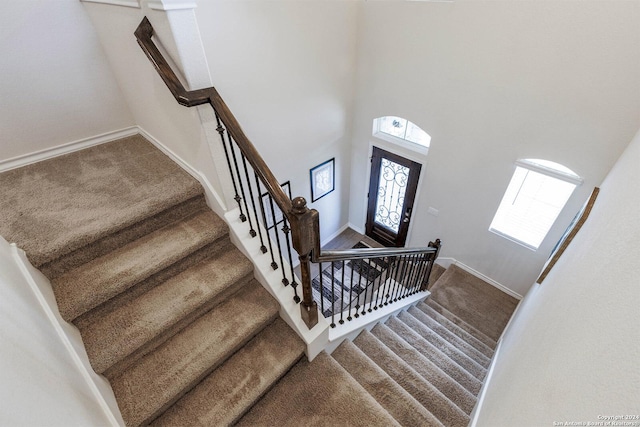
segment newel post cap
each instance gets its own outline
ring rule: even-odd
[[[303,197],[297,197],[292,200],[292,212],[296,214],[303,214],[308,210],[307,205],[306,199]]]

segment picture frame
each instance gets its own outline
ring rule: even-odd
[[[335,158],[332,158],[310,169],[311,199],[312,203],[325,196],[335,190]]]
[[[542,272],[536,281],[536,283],[541,284],[571,242],[587,219],[595,203],[597,197],[600,190],[598,186],[594,188],[589,198],[580,211],[576,215],[559,240],[556,244]]]

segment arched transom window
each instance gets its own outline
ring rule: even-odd
[[[430,145],[431,137],[422,129],[407,119],[395,116],[385,116],[374,119],[373,124],[373,135],[379,138],[395,143],[407,143],[422,148],[424,152]]]

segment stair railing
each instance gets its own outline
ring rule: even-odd
[[[320,272],[316,281],[316,297],[320,302],[323,315],[331,317],[331,326],[347,321],[426,289],[432,267],[440,248],[440,240],[432,241],[427,248],[373,248],[338,251],[320,251],[319,213],[314,209],[309,209],[303,197],[291,198],[288,182],[281,185],[247,136],[226,104],[214,87],[187,91],[151,38],[155,31],[146,16],[135,31],[137,41],[179,104],[189,107],[208,104],[213,108],[233,187],[241,221],[248,223],[250,236],[260,238],[262,253],[270,252],[272,269],[283,267],[285,257],[290,267],[287,272],[282,268],[282,284],[293,288],[295,302],[300,304],[302,319],[310,330],[318,321],[318,305],[315,299],[311,263],[317,263]],[[300,263],[301,297],[294,271],[291,247],[297,252]],[[323,263],[330,263],[331,284],[329,289],[325,286]],[[335,274],[339,269],[342,275],[338,280],[341,288],[336,296]],[[344,283],[347,278],[358,287],[345,288]],[[380,271],[373,280],[366,272]],[[348,277],[344,276],[346,267],[350,267]]]

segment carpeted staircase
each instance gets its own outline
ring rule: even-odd
[[[196,181],[140,136],[134,136],[0,174],[0,234],[25,250],[31,262],[50,279],[62,317],[78,327],[94,370],[109,379],[126,425],[265,425],[429,425],[466,426],[500,333],[516,303],[453,265],[432,286],[433,298],[361,334],[352,342],[344,342],[331,356],[323,352],[311,363],[303,356],[304,344],[278,316],[279,304],[253,278],[253,265],[230,242],[226,224],[207,207],[202,189]],[[477,310],[492,310],[481,315]]]

